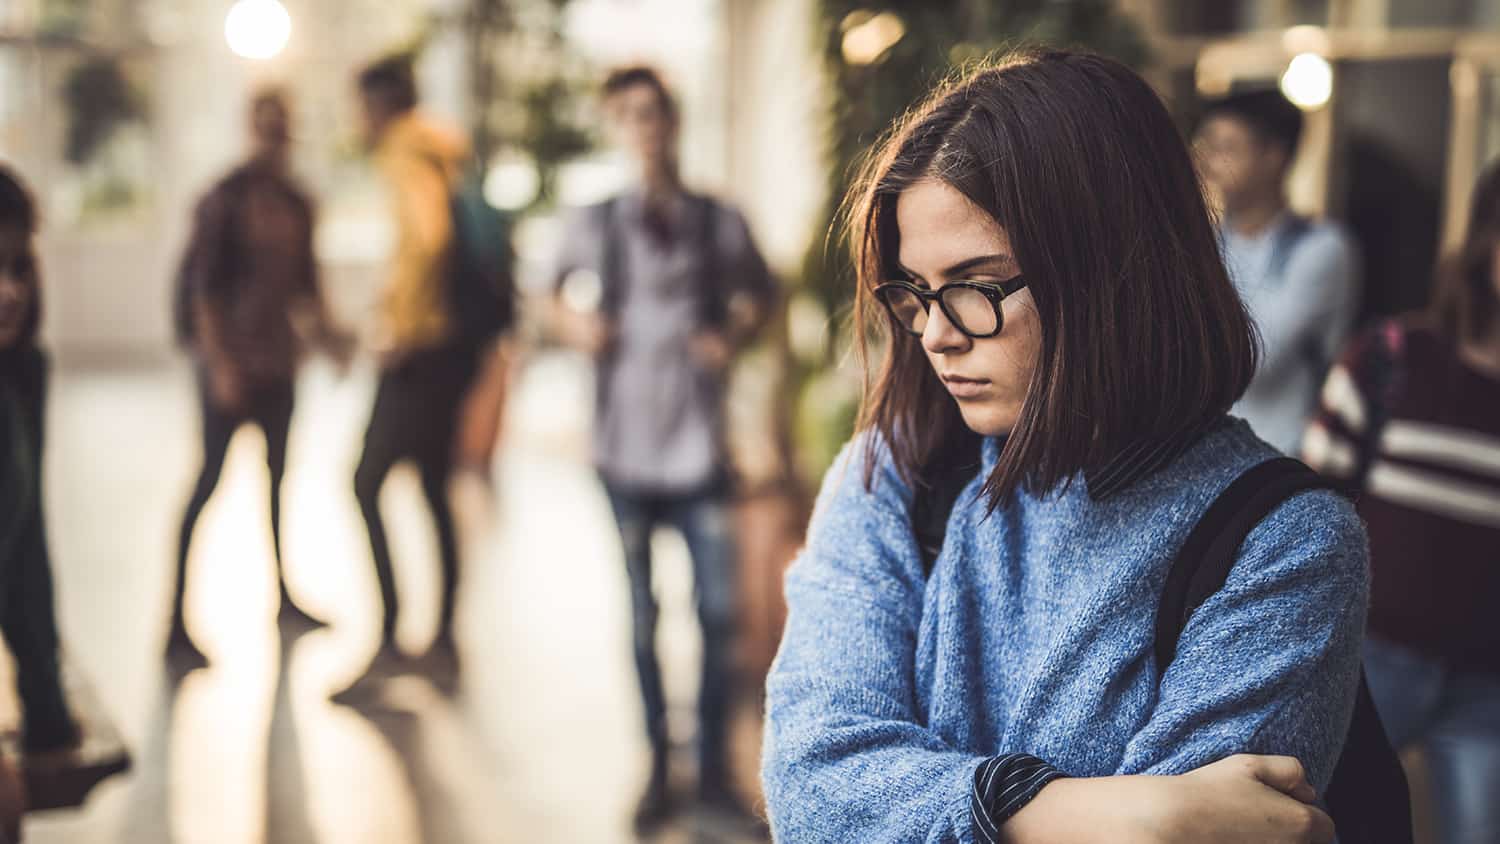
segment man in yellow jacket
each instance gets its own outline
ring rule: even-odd
[[[452,192],[468,150],[463,137],[418,111],[416,88],[410,64],[404,59],[385,59],[364,69],[358,81],[367,139],[377,169],[387,188],[396,230],[395,248],[380,304],[377,343],[381,368],[375,401],[355,479],[355,491],[367,526],[383,602],[382,657],[399,658],[393,639],[398,609],[390,551],[378,504],[379,491],[392,466],[403,459],[414,459],[432,515],[440,548],[443,586],[439,633],[432,650],[438,658],[456,665],[452,634],[452,620],[458,572],[458,547],[447,493],[459,409],[476,371],[476,351],[457,338],[447,305],[447,274],[453,241]]]

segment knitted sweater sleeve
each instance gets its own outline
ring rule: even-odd
[[[923,576],[905,508],[910,492],[885,458],[877,468],[873,490],[864,488],[864,441],[851,442],[825,479],[804,549],[785,579],[789,614],[781,647],[768,679],[762,777],[772,829],[777,840],[804,842],[973,841],[970,798],[974,772],[985,759],[955,750],[919,722],[913,679],[915,639],[922,608]]]
[[[1301,760],[1314,787],[1321,791],[1328,784],[1349,725],[1357,683],[1369,588],[1366,540],[1361,523],[1348,500],[1325,490],[1293,496],[1249,534],[1225,586],[1193,614],[1182,634],[1177,655],[1163,677],[1152,717],[1128,744],[1118,773],[1178,774],[1237,753],[1288,755]]]

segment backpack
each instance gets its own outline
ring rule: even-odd
[[[1282,503],[1299,492],[1337,487],[1296,459],[1282,457],[1266,461],[1244,472],[1219,495],[1193,528],[1170,568],[1156,616],[1154,647],[1158,682],[1175,656],[1179,638],[1193,612],[1224,586],[1241,544],[1252,529]],[[1413,840],[1409,791],[1403,768],[1383,728],[1361,670],[1352,720],[1330,784],[1323,796],[1341,844],[1410,844]],[[932,460],[925,475],[933,480],[914,501],[911,514],[926,576],[930,576],[955,502],[979,468],[979,438],[961,437]]]
[[[511,229],[509,217],[490,205],[484,197],[481,180],[470,175],[451,192],[449,205],[452,224],[452,239],[446,276],[446,309],[458,343],[468,347],[482,347],[510,328],[515,318],[514,254],[511,243]]]

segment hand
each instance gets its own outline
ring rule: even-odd
[[[1299,762],[1291,757],[1236,755],[1179,776],[1128,776],[1058,780],[1045,787],[1035,799],[1000,828],[1007,841],[1023,843],[1097,840],[1100,829],[1111,830],[1108,840],[1141,844],[1185,844],[1208,841],[1230,844],[1331,844],[1335,837],[1332,819],[1310,803],[1317,798]]]
[[[246,401],[246,389],[243,378],[230,366],[220,364],[211,366],[208,376],[210,396],[216,406],[227,411],[239,411]]]
[[[693,336],[690,346],[694,358],[705,370],[715,374],[723,372],[732,360],[733,349],[723,334],[715,331],[705,331]]]
[[[1332,820],[1313,804],[1318,799],[1298,759],[1282,756],[1235,755],[1176,778],[1174,793],[1168,801],[1176,835],[1170,840],[1241,842],[1291,842],[1321,844],[1335,840]]]
[[[615,342],[616,334],[614,326],[610,321],[597,314],[576,314],[568,321],[563,339],[569,345],[592,356],[599,356]]]

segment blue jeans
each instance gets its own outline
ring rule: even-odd
[[[634,650],[643,700],[647,733],[659,760],[664,760],[667,744],[665,702],[655,645],[658,605],[652,589],[651,535],[656,527],[663,524],[682,532],[692,559],[696,607],[703,636],[703,661],[699,703],[700,781],[714,786],[727,781],[726,752],[728,709],[731,697],[733,640],[735,625],[735,546],[727,498],[717,486],[696,493],[664,495],[605,485],[621,536],[633,607]]]
[[[1493,844],[1500,841],[1500,675],[1479,671],[1454,669],[1420,653],[1372,636],[1367,640],[1364,651],[1365,668],[1372,696],[1390,739],[1399,750],[1420,746],[1427,759],[1440,843],[1447,844]]]

